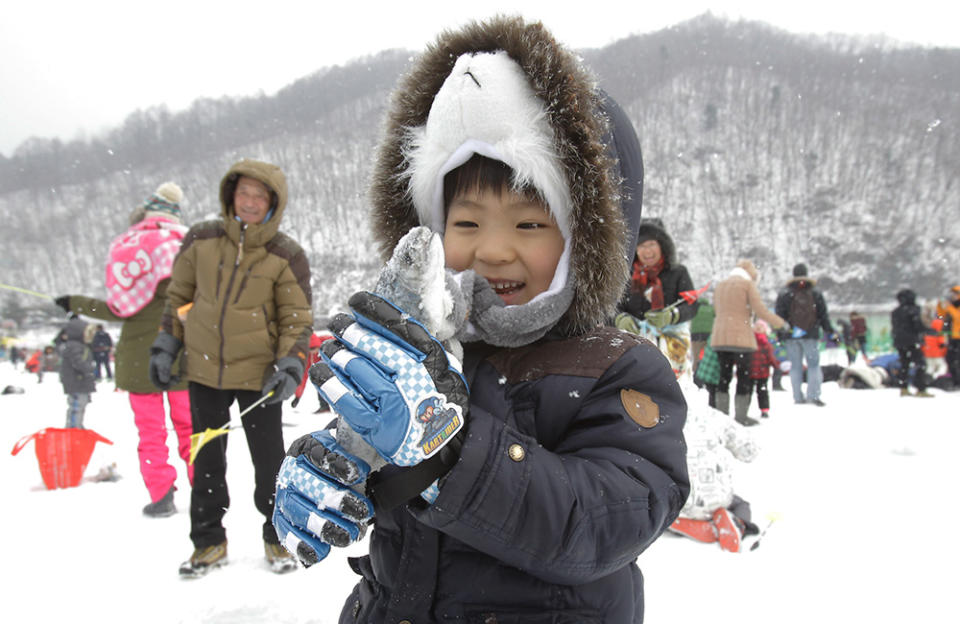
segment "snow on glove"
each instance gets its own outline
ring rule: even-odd
[[[276,365],[277,369],[264,385],[262,389],[262,395],[265,395],[274,390],[274,395],[266,402],[267,404],[281,402],[294,395],[302,379],[305,366],[301,360],[292,356],[287,356],[279,359]]]
[[[645,313],[644,318],[649,324],[659,329],[675,323],[679,320],[679,311],[675,308],[666,308],[658,310],[650,310]]]
[[[320,392],[347,425],[388,462],[400,466],[413,466],[433,455],[449,442],[463,426],[468,404],[468,389],[459,364],[421,324],[388,301],[372,293],[360,292],[350,297],[349,304],[354,313],[353,317],[341,314],[332,320],[330,328],[338,339],[326,341],[321,349],[322,362],[311,368],[311,377]]]
[[[334,439],[329,431],[321,430],[297,439],[291,446],[278,472],[274,511],[272,521],[281,544],[307,567],[323,559],[329,554],[331,546],[345,547],[361,539],[374,513],[373,503],[355,488],[362,488],[370,467],[362,460],[346,452]]]
[[[148,367],[148,374],[151,381],[158,389],[166,391],[180,381],[179,376],[172,375],[172,369],[173,363],[182,348],[182,342],[169,333],[161,331],[150,348],[151,354]]]

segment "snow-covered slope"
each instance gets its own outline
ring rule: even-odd
[[[645,577],[648,624],[679,622],[797,623],[850,621],[900,624],[906,621],[955,621],[953,565],[960,555],[950,520],[960,516],[960,499],[954,495],[955,447],[960,435],[960,393],[935,392],[935,399],[900,398],[896,390],[846,390],[828,382],[824,387],[825,408],[793,405],[788,392],[772,392],[772,417],[753,429],[763,449],[755,463],[738,465],[739,494],[752,503],[756,522],[763,527],[771,513],[780,515],[757,550],[733,554],[677,536],[665,535],[639,558]],[[356,579],[344,557],[364,553],[365,542],[334,554],[316,566],[279,577],[268,571],[263,560],[259,518],[252,501],[253,474],[242,432],[230,434],[228,479],[232,503],[226,518],[230,564],[200,580],[180,580],[176,567],[193,551],[189,539],[189,487],[181,471],[175,500],[180,512],[167,519],[147,519],[140,512],[148,497],[138,473],[135,430],[126,396],[102,382],[87,412],[86,425],[115,443],[97,445],[86,473],[88,478],[114,461],[122,478],[115,482],[84,482],[74,489],[45,490],[31,444],[18,455],[0,454],[0,499],[5,507],[0,522],[6,540],[3,621],[20,622],[329,624],[336,622],[340,608]],[[0,445],[9,450],[24,434],[64,424],[65,400],[55,374],[42,382],[1,362],[0,387],[19,385],[26,393],[0,396]],[[297,409],[285,408],[287,442],[330,421],[329,413],[315,415],[315,394],[308,391]],[[688,397],[690,405],[704,406],[706,394],[693,390]]]

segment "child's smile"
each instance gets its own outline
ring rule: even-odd
[[[449,204],[444,235],[444,250],[447,267],[457,271],[472,270],[486,279],[494,290],[507,305],[518,305],[526,303],[549,288],[564,247],[564,240],[556,223],[542,202],[524,197],[506,188],[499,193],[493,190],[463,192],[456,196]]]

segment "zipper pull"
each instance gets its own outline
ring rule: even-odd
[[[243,255],[245,235],[247,225],[245,222],[241,227],[241,233],[238,248],[238,252],[235,263],[235,267],[238,267],[242,259]]]

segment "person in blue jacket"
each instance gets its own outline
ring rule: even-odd
[[[279,474],[274,522],[281,542],[307,566],[362,537],[370,524],[369,554],[348,560],[361,579],[342,608],[339,622],[642,622],[644,610],[643,579],[636,560],[675,520],[690,491],[683,428],[688,408],[668,361],[651,343],[603,324],[612,317],[630,268],[624,254],[630,236],[621,213],[616,168],[603,141],[608,131],[591,74],[539,24],[501,16],[444,33],[417,60],[394,94],[373,172],[371,223],[385,260],[420,225],[442,236],[446,283],[458,285],[470,311],[454,336],[464,349],[460,360],[443,336],[427,334],[426,326],[373,293],[357,293],[349,301],[354,314],[337,316],[310,377],[344,423],[378,452],[379,471],[340,444],[342,432],[319,431],[294,441]],[[440,397],[447,426],[423,446],[417,408]]]

